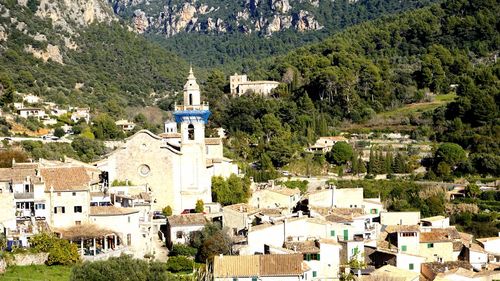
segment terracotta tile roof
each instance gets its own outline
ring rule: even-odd
[[[417,225],[389,225],[384,228],[386,229],[382,228],[388,233],[405,232],[419,232],[419,226]]]
[[[298,242],[284,242],[284,248],[298,252],[303,254],[308,253],[319,253],[321,249],[317,246],[315,241],[300,241]]]
[[[13,168],[0,168],[0,182],[8,182],[13,181],[11,182],[15,184],[18,183],[22,183],[25,181],[29,181],[33,183],[39,183],[41,182],[40,178],[36,176],[36,169],[15,167]]]
[[[139,211],[139,210],[132,208],[121,208],[113,206],[91,206],[90,209],[90,216],[113,216],[126,215],[136,213],[140,212]]]
[[[471,244],[469,248],[471,251],[483,253],[487,253],[480,245],[473,243],[475,244]]]
[[[215,256],[213,264],[213,273],[215,278],[242,277],[251,277],[258,276],[260,272],[259,267],[259,256],[255,255],[249,256]]]
[[[300,190],[298,189],[294,189],[283,187],[282,188],[276,189],[269,189],[269,191],[270,191],[287,196],[292,196],[298,194],[300,194]]]
[[[427,242],[444,242],[456,240],[460,240],[461,236],[459,232],[454,227],[450,227],[448,228],[439,228],[433,229],[429,232],[422,232],[420,236],[420,242],[424,243]],[[459,242],[461,245],[461,241],[456,241]]]
[[[86,190],[89,189],[89,184],[91,180],[87,173],[85,168],[81,167],[65,167],[63,168],[43,168],[40,170],[41,176],[44,181],[46,185],[46,191],[50,191],[52,187],[56,191]]]
[[[301,275],[304,271],[302,254],[272,254],[268,255],[233,256],[215,256],[213,263],[214,278],[246,277],[256,277],[260,276],[265,277],[292,276],[296,276]]]
[[[303,260],[303,254],[291,254],[287,255],[260,255],[260,276],[294,276],[301,275],[303,272],[302,264]]]
[[[208,145],[218,145],[222,144],[222,139],[218,138],[205,138],[205,144]]]
[[[254,213],[258,211],[258,209],[248,204],[244,203],[241,203],[237,204],[229,205],[222,208],[224,209],[228,209],[242,213]]]
[[[421,221],[432,222],[443,220],[446,218],[443,216],[434,216],[432,217],[422,218]]]
[[[440,232],[434,231],[432,232],[424,232],[420,233],[420,243],[439,242],[452,242],[452,240],[446,232]]]
[[[203,214],[200,213],[196,214],[190,214],[174,215],[166,218],[171,227],[172,226],[187,226],[200,225],[204,225],[206,224],[206,220]]]
[[[417,272],[415,272],[398,268],[391,265],[386,265],[374,271],[370,276],[382,278],[378,280],[383,280],[388,279],[386,280],[409,281],[414,280],[418,279],[418,278],[420,274]]]

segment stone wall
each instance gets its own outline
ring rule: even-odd
[[[15,254],[13,264],[18,266],[37,265],[43,265],[48,259],[48,253],[38,253],[34,254],[28,253],[30,254]]]

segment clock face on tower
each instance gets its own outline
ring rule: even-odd
[[[151,170],[149,166],[145,164],[141,164],[143,165],[140,165],[138,170],[140,175],[146,177],[144,176],[148,176]]]

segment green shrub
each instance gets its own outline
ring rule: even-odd
[[[169,252],[169,256],[184,256],[193,257],[196,255],[197,251],[197,249],[196,248],[181,244],[175,244],[172,246],[172,250]]]
[[[191,273],[193,270],[194,264],[193,260],[187,257],[183,256],[174,256],[169,258],[167,262],[167,266],[168,270],[174,273]]]
[[[54,235],[46,233],[42,233],[34,236],[30,239],[31,247],[35,250],[41,252],[48,252],[49,254],[47,262],[48,265],[68,265],[77,263],[81,259],[76,244],[69,243],[69,241],[58,238]]]

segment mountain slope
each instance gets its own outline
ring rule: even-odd
[[[19,5],[11,0],[0,6],[0,76],[12,81],[16,89],[21,92],[34,92],[58,103],[99,107],[112,100],[123,106],[149,104],[155,98],[180,87],[188,67],[187,63],[172,53],[136,34],[128,27],[122,25],[106,2],[99,0],[62,1],[28,0]]]
[[[303,44],[317,41],[334,32],[355,24],[378,17],[424,6],[436,1],[433,0],[411,0],[407,1],[391,0],[361,0],[357,1],[341,0],[332,1],[304,0],[275,0],[267,1],[249,0],[243,1],[225,0],[221,1],[205,0],[190,1],[182,0],[110,0],[115,12],[133,26],[138,32],[143,33],[198,65],[207,67],[224,65],[225,70],[232,65],[234,70],[242,71],[243,60],[249,60],[246,64],[252,64],[253,60],[284,53]]]

